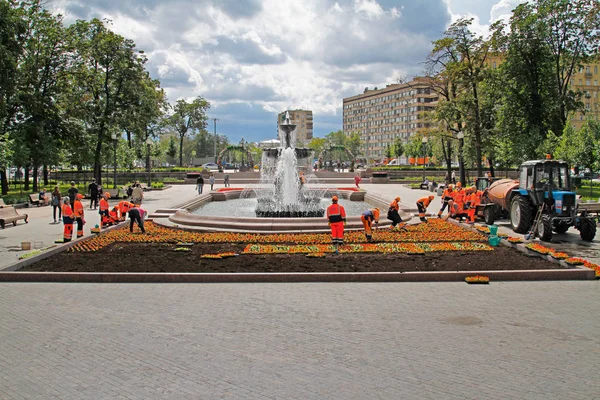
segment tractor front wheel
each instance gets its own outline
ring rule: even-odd
[[[489,206],[484,208],[484,220],[487,225],[493,225],[495,221],[495,219],[496,211],[494,206]]]
[[[596,233],[596,225],[595,220],[586,218],[582,218],[581,220],[580,227],[580,235],[581,239],[587,241],[591,242],[594,238]]]
[[[537,227],[538,235],[541,240],[547,242],[551,241],[552,235],[552,220],[550,216],[548,215],[543,215],[542,218]]]
[[[534,208],[529,200],[523,196],[517,195],[512,199],[511,204],[510,215],[511,225],[514,232],[521,233],[527,233],[531,227],[534,216]]]

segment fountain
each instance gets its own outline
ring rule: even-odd
[[[289,113],[286,112],[283,122],[279,124],[279,137],[282,147],[265,149],[263,152],[260,184],[255,187],[250,187],[240,197],[256,197],[257,205],[255,212],[257,217],[280,218],[321,217],[325,214],[321,203],[324,190],[308,189],[305,183],[307,179],[303,172],[298,171],[298,160],[307,161],[313,152],[309,148],[295,148],[296,137],[295,133],[296,125],[290,122]]]

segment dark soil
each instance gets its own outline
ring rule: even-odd
[[[459,271],[546,269],[562,269],[560,265],[543,260],[537,257],[530,257],[510,248],[498,247],[492,251],[452,252],[435,252],[422,255],[363,253],[340,254],[328,254],[323,258],[310,258],[303,255],[244,255],[221,259],[200,259],[201,254],[225,252],[242,253],[243,244],[194,244],[189,252],[174,251],[176,246],[172,244],[157,244],[115,243],[99,251],[93,252],[64,252],[25,267],[21,271],[88,272],[237,272],[398,272],[421,271]]]

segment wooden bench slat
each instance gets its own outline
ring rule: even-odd
[[[13,223],[16,227],[16,222],[19,220],[24,219],[26,224],[28,221],[28,214],[18,214],[14,207],[5,207],[0,209],[0,225],[3,230],[6,223]]]

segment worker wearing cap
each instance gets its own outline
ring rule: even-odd
[[[84,197],[82,194],[78,193],[73,206],[73,210],[77,224],[77,238],[83,237],[83,227],[85,223],[84,214],[84,209],[81,201]]]
[[[346,223],[346,213],[344,207],[338,204],[338,196],[332,196],[332,203],[327,209],[327,213],[328,223],[331,229],[332,243],[335,245],[339,245],[343,244],[344,230]]]
[[[392,221],[392,226],[391,224],[390,229],[395,229],[397,225],[399,227],[397,228],[402,228],[404,224],[402,223],[402,219],[399,214],[399,209],[400,197],[396,197],[389,206],[387,218]]]
[[[69,242],[72,240],[73,230],[73,224],[75,220],[75,216],[70,204],[70,199],[67,195],[63,200],[62,210],[63,226],[64,224],[63,233],[63,242]]]
[[[456,190],[454,190],[454,193],[453,198],[454,202],[458,204],[460,208],[464,208],[465,191],[462,187],[462,186],[461,182],[457,182],[456,186]]]
[[[442,206],[438,213],[438,218],[442,218],[441,217],[444,211],[449,205],[449,201],[453,200],[453,185],[449,184],[447,188],[444,191],[442,197]]]
[[[99,203],[99,214],[101,217],[101,226],[104,227],[109,225],[109,206],[108,199],[110,198],[110,194],[108,192],[104,192],[102,197]]]
[[[430,204],[434,197],[435,196],[431,195],[430,196],[419,199],[416,204],[419,212],[419,217],[422,222],[427,222],[425,215],[427,208]]]
[[[361,216],[361,220],[363,224],[365,231],[365,236],[368,242],[372,242],[372,225],[373,221],[378,225],[380,214],[379,208],[370,209],[365,211]]]
[[[478,199],[476,187],[473,186],[467,189],[466,188],[467,194],[465,197],[465,204],[464,209],[468,217],[470,223],[475,223],[475,218],[476,208],[480,203],[479,199]]]
[[[119,208],[116,204],[109,212],[109,216],[108,223],[110,225],[117,225],[119,222]]]

